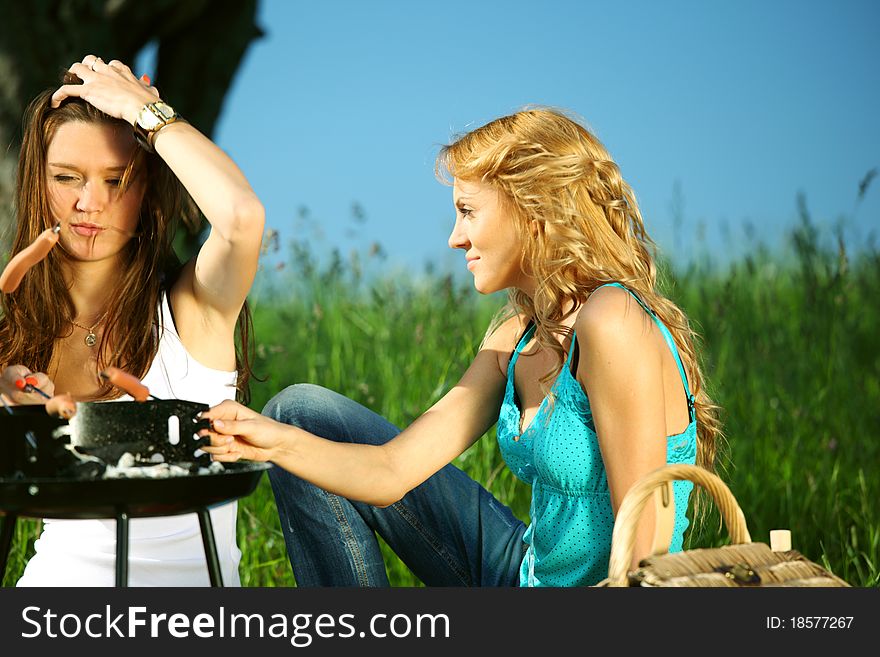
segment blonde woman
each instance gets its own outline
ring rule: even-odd
[[[248,312],[244,303],[256,271],[264,222],[263,208],[241,171],[225,153],[175,112],[149,83],[135,77],[127,64],[90,55],[69,67],[62,85],[45,90],[32,101],[25,114],[17,184],[17,223],[13,251],[18,252],[49,227],[60,225],[58,245],[27,274],[14,292],[4,295],[0,331],[0,391],[8,403],[40,403],[40,396],[17,389],[15,381],[31,379],[46,393],[69,393],[78,401],[106,401],[122,398],[98,373],[113,365],[139,377],[158,398],[178,398],[214,405],[243,391],[249,370],[246,350],[236,347],[236,324],[243,328],[241,348],[247,345]],[[18,586],[113,586],[116,531],[114,520],[47,520]],[[192,515],[135,519],[130,523],[129,582],[131,586],[206,586],[210,583],[197,517]],[[232,502],[210,510],[224,585],[238,585],[240,552],[236,540],[236,504]],[[194,259],[181,264],[171,245],[177,223],[194,216],[193,201],[209,220],[210,232]]]
[[[509,307],[489,331],[476,357],[457,385],[403,431],[347,398],[316,386],[294,385],[274,397],[261,415],[228,401],[206,412],[213,421],[212,452],[217,460],[249,459],[274,462],[271,479],[296,580],[299,585],[388,585],[376,535],[380,535],[425,584],[460,586],[591,586],[606,577],[614,517],[626,492],[639,477],[667,463],[688,462],[712,469],[719,432],[716,409],[705,392],[688,322],[682,311],[657,291],[652,249],[634,195],[606,150],[589,131],[560,112],[536,108],[498,119],[445,146],[438,159],[438,173],[452,181],[456,218],[448,246],[462,251],[479,293],[509,290]],[[496,424],[499,449],[514,474],[533,487],[528,526],[451,462]],[[676,482],[672,550],[681,550],[691,483]],[[634,562],[649,553],[654,519],[648,515],[638,531]]]

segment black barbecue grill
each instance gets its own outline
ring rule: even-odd
[[[268,464],[244,462],[227,464],[215,471],[208,456],[198,449],[208,441],[195,433],[205,425],[197,415],[208,406],[176,399],[144,402],[80,403],[71,422],[47,416],[43,406],[16,406],[0,412],[0,516],[4,516],[0,533],[0,581],[4,575],[17,517],[73,519],[117,519],[116,585],[122,587],[128,583],[128,519],[194,513],[198,515],[211,585],[223,586],[209,507],[252,494]],[[161,462],[185,468],[186,473],[159,478],[127,476],[106,479],[107,466],[115,465],[125,453],[135,466],[154,466]]]

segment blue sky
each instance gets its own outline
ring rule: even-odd
[[[880,3],[870,0],[740,0],[736,2],[660,1],[598,2],[514,0],[425,2],[381,1],[366,2],[261,0],[258,22],[267,35],[252,44],[227,99],[214,137],[241,166],[267,207],[269,226],[279,231],[282,242],[308,238],[318,250],[363,248],[376,240],[389,256],[383,266],[421,269],[428,260],[442,269],[464,270],[463,256],[445,246],[452,219],[451,191],[434,180],[433,166],[438,147],[456,134],[532,103],[563,107],[580,115],[609,149],[637,194],[649,232],[672,259],[683,263],[703,248],[722,260],[747,248],[746,223],[771,246],[797,221],[796,195],[803,191],[816,222],[829,227],[845,215],[850,245],[864,243],[880,217],[880,179],[855,209],[857,186],[868,170],[880,166]],[[353,203],[361,205],[367,220],[359,224],[352,218]],[[302,207],[309,208],[309,222],[296,221]]]

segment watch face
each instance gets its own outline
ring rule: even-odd
[[[155,114],[151,111],[149,106],[145,106],[138,115],[137,122],[139,126],[148,131],[154,130],[163,124],[163,121]]]
[[[173,108],[167,104],[161,101],[156,102],[152,105],[158,112],[166,121],[175,117],[175,112]]]

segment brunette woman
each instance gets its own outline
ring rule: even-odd
[[[4,364],[1,393],[12,403],[40,402],[40,398],[17,389],[16,380],[29,377],[47,394],[69,393],[78,401],[126,399],[99,374],[112,365],[140,378],[157,398],[176,398],[215,404],[245,389],[248,370],[246,352],[236,348],[236,325],[247,326],[246,298],[255,274],[264,222],[264,209],[237,165],[195,127],[180,117],[152,85],[136,77],[125,63],[89,55],[71,66],[62,86],[46,90],[34,99],[26,112],[17,183],[17,223],[13,252],[21,250],[47,228],[60,223],[59,244],[25,276],[18,289],[3,298],[3,315],[0,319],[0,363]],[[46,520],[19,586],[111,586],[114,582],[115,520]],[[131,521],[129,585],[206,586],[209,582],[197,517],[188,515]],[[224,585],[239,585],[235,502],[211,509]],[[180,221],[194,221],[196,206],[210,223],[210,232],[194,258],[180,265],[171,246],[175,228]]]

